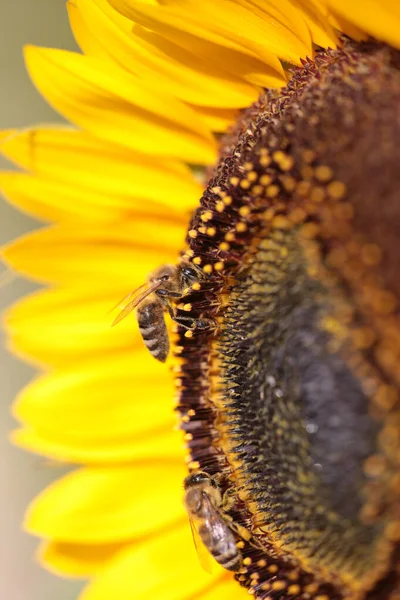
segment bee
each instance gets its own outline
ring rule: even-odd
[[[188,514],[194,540],[197,549],[196,539],[198,535],[208,551],[221,566],[229,571],[237,572],[242,568],[243,562],[241,553],[236,545],[234,534],[222,509],[223,502],[221,492],[214,479],[204,472],[199,472],[188,476],[184,480],[185,497],[184,501]]]
[[[146,346],[154,358],[162,362],[166,361],[170,347],[167,328],[164,317],[166,310],[173,320],[186,329],[207,330],[211,325],[211,319],[197,319],[187,316],[177,315],[176,310],[172,303],[177,301],[185,294],[185,290],[203,278],[202,272],[186,260],[177,265],[163,265],[151,273],[147,282],[135,290],[124,299],[130,301],[117,316],[112,324],[114,326],[127,316],[137,307],[137,319],[141,335]]]

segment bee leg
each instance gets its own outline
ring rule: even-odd
[[[188,330],[195,332],[203,332],[215,330],[217,326],[215,321],[213,319],[205,318],[201,318],[195,319],[195,318],[178,315],[170,313],[173,320],[179,325]]]
[[[223,495],[222,502],[222,506],[224,511],[228,511],[232,509],[232,508],[236,502],[236,498],[235,494],[232,490],[231,488],[228,488]]]

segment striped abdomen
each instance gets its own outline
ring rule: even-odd
[[[234,535],[222,518],[220,517],[211,522],[206,520],[199,525],[199,534],[204,544],[217,562],[224,568],[230,571],[237,572],[242,566],[242,558],[241,554],[236,546]]]
[[[153,299],[151,297],[144,301],[137,310],[137,318],[140,332],[146,346],[154,358],[164,363],[169,353],[169,341],[168,334],[164,318],[164,311],[162,303],[157,298]]]

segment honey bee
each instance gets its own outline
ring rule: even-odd
[[[197,319],[187,316],[177,315],[176,310],[172,303],[178,301],[192,284],[201,280],[203,276],[202,272],[188,261],[183,261],[178,265],[163,265],[151,273],[147,282],[132,292],[123,300],[130,300],[117,316],[112,324],[114,326],[127,316],[137,307],[137,319],[141,335],[146,346],[154,358],[162,362],[166,361],[169,351],[169,338],[164,316],[166,310],[173,320],[186,329],[196,330],[205,330],[211,326],[211,319]]]
[[[184,481],[185,497],[184,501],[188,514],[194,540],[197,549],[196,539],[198,535],[208,551],[223,568],[235,572],[239,571],[243,566],[242,556],[236,544],[232,526],[224,515],[222,508],[223,502],[221,492],[214,479],[204,472],[199,472],[186,477]]]

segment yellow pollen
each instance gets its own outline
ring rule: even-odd
[[[189,237],[194,239],[195,238],[196,238],[198,234],[196,230],[192,229],[188,232]]]
[[[193,283],[191,287],[193,289],[191,290],[197,291],[201,289],[201,284],[198,282],[194,282],[196,283]]]
[[[185,415],[181,417],[181,421],[184,423],[186,423],[190,422],[190,418],[186,415]]]
[[[211,264],[207,264],[205,265],[204,265],[203,269],[204,273],[208,274],[212,273],[213,269],[213,266]]]
[[[305,197],[309,195],[311,187],[311,183],[307,181],[300,181],[297,186],[296,191],[300,197]]]
[[[200,265],[202,261],[202,258],[200,256],[196,256],[196,257],[192,259],[194,260],[192,262],[196,265]]]
[[[246,180],[248,179],[244,179],[240,181],[240,187],[243,189],[249,189],[251,185],[250,181]]]
[[[244,169],[248,171],[252,171],[252,170],[254,167],[253,163],[249,162],[245,162],[243,166],[244,166]]]
[[[346,187],[344,183],[336,180],[334,181],[333,181],[327,186],[327,190],[330,197],[334,199],[340,199],[344,197],[346,193]]]
[[[270,583],[266,582],[264,583],[260,586],[262,591],[268,591],[271,587]]]
[[[228,206],[232,203],[232,197],[228,195],[223,198],[223,203]]]
[[[247,225],[244,223],[239,222],[236,226],[236,231],[239,232],[243,232],[247,230]]]
[[[261,559],[257,561],[257,566],[261,567],[262,568],[266,566],[267,565],[267,561],[265,559]]]
[[[259,161],[261,166],[264,167],[268,167],[271,163],[271,158],[268,156],[262,156]]]
[[[310,197],[311,201],[318,203],[322,202],[324,200],[325,196],[325,192],[324,188],[316,186],[311,191]]]
[[[186,441],[189,441],[193,440],[193,435],[190,433],[186,433],[183,438],[185,442]]]
[[[304,590],[306,593],[313,594],[318,590],[319,585],[315,583],[311,583],[304,587]]]
[[[240,216],[244,217],[248,216],[251,212],[251,210],[249,206],[246,205],[241,207],[240,208],[238,212],[239,212]]]
[[[205,226],[201,226],[198,228],[198,232],[202,234],[205,234],[206,232],[206,228]]]
[[[188,303],[183,305],[183,310],[187,312],[190,312],[192,309],[192,304],[190,303]]]
[[[293,158],[282,151],[277,151],[273,153],[273,158],[282,170],[286,171],[290,170],[293,166],[294,163]]]
[[[279,193],[279,186],[275,184],[271,184],[273,185],[269,185],[266,189],[266,193],[267,197],[272,198],[276,197]]]
[[[192,249],[188,249],[185,254],[186,254],[186,256],[191,258],[192,257],[194,256],[194,251]]]
[[[224,211],[225,207],[225,205],[223,201],[218,201],[215,207],[217,211],[218,212],[222,213]]]
[[[243,564],[246,566],[250,566],[252,563],[252,559],[249,557],[247,557],[243,559]]]
[[[212,192],[218,195],[221,193],[221,187],[219,186],[214,186],[211,190]]]
[[[200,217],[203,222],[206,222],[213,218],[211,217],[213,216],[211,211],[207,211],[203,213],[202,213],[201,217]]]
[[[194,470],[198,470],[200,467],[200,463],[197,461],[190,461],[188,467],[189,465],[189,469]]]
[[[191,417],[195,416],[196,415],[196,411],[193,409],[189,409],[187,413],[188,416]]]
[[[236,543],[236,547],[239,549],[243,549],[245,545],[243,541],[239,540],[241,541],[239,541]]]
[[[268,572],[272,573],[276,573],[278,570],[278,566],[274,564],[268,567]]]
[[[323,165],[321,165],[316,167],[314,172],[315,176],[316,179],[322,182],[327,182],[331,180],[333,176],[333,172],[331,168],[327,166]]]
[[[235,234],[233,232],[229,232],[225,234],[225,239],[227,242],[231,242],[235,240]]]
[[[265,186],[269,185],[272,181],[272,177],[269,175],[265,174],[261,176],[259,182],[260,180],[260,185],[261,183],[264,187]]]
[[[208,227],[206,231],[207,235],[210,235],[208,236],[213,237],[216,233],[216,228],[214,227]]]
[[[286,582],[281,580],[277,580],[272,583],[272,589],[277,591],[285,589],[287,587]]]
[[[290,585],[287,590],[288,594],[292,595],[296,595],[300,593],[301,589],[299,585],[295,584],[294,585]]]
[[[193,331],[191,330],[187,330],[184,335],[187,338],[192,338],[193,336]]]
[[[291,192],[295,190],[296,186],[297,182],[296,182],[295,178],[289,175],[286,175],[282,177],[282,184],[286,191]]]
[[[230,245],[226,242],[221,242],[219,245],[219,249],[222,251],[228,251],[230,249]]]
[[[247,176],[248,181],[253,182],[257,180],[258,176],[257,172],[255,171],[250,171]]]
[[[260,196],[263,192],[264,191],[264,187],[260,185],[256,185],[254,186],[253,186],[250,192],[251,196],[256,197],[256,196]]]
[[[214,267],[215,271],[222,271],[224,268],[224,263],[221,261],[214,263]]]
[[[232,186],[236,186],[238,185],[240,181],[239,177],[235,176],[232,176],[229,180],[229,181]]]

